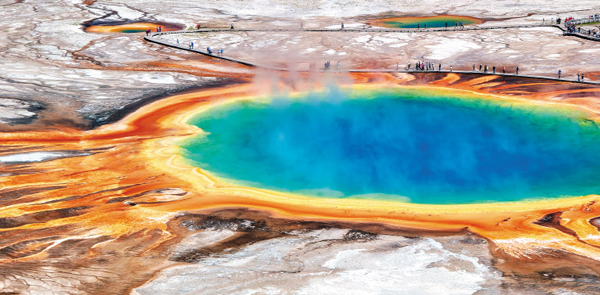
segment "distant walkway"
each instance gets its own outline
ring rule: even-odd
[[[445,32],[462,31],[485,30],[503,29],[522,28],[547,27],[560,27],[556,24],[529,24],[525,25],[510,25],[488,26],[455,27],[450,27],[418,28],[389,28],[368,26],[366,25],[361,28],[350,28],[346,27],[343,29],[307,29],[303,28],[293,29],[246,29],[214,28],[209,28],[190,30],[171,31],[161,32],[155,32],[151,33],[151,37],[170,34],[196,33],[219,32],[291,32],[374,32],[410,33],[421,32]]]
[[[399,33],[450,31],[462,31],[483,30],[540,27],[555,27],[565,32],[567,30],[555,24],[545,24],[543,25],[522,25],[504,26],[460,28],[402,29],[371,28],[353,29],[300,29],[296,30],[290,29],[209,29],[203,29],[160,32],[154,32],[144,37],[144,40],[165,46],[200,54],[214,58],[236,63],[251,67],[279,71],[289,72],[289,69],[261,65],[248,61],[216,54],[210,53],[206,50],[190,48],[188,44],[175,44],[161,40],[157,37],[162,35],[181,34],[203,33],[224,32],[297,32],[301,31],[308,32],[392,32]],[[475,71],[450,70],[419,70],[401,69],[397,70],[383,69],[347,69],[338,72],[363,73],[452,73],[469,74],[486,75],[504,77],[514,77],[536,79],[585,84],[600,85],[600,81],[579,81],[575,79],[569,79],[532,75],[522,75]],[[337,73],[335,69],[330,68],[320,70],[323,72]]]

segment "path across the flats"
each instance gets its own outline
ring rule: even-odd
[[[200,33],[231,32],[334,32],[352,32],[356,33],[365,32],[409,33],[442,32],[453,32],[520,28],[547,27],[554,27],[563,31],[565,35],[578,37],[594,41],[600,41],[594,38],[589,38],[583,34],[573,33],[566,33],[567,30],[556,24],[543,24],[541,25],[516,25],[480,27],[456,28],[405,29],[368,28],[358,29],[300,29],[296,30],[290,29],[227,29],[223,28],[211,29],[182,30],[178,31],[156,32],[151,33],[145,36],[144,40],[165,46],[196,53],[215,58],[240,64],[251,67],[279,71],[289,71],[289,69],[266,66],[253,63],[249,61],[228,57],[222,55],[212,54],[205,50],[193,49],[187,46],[166,42],[156,37],[163,35]],[[600,81],[579,81],[572,79],[561,79],[547,76],[525,75],[507,74],[487,72],[472,71],[426,70],[408,70],[402,69],[398,70],[380,69],[348,69],[343,72],[367,73],[371,72],[376,73],[450,73],[473,74],[506,77],[513,77],[537,79],[565,82],[572,82],[586,84],[600,85]],[[336,72],[334,69],[322,70],[325,72]]]

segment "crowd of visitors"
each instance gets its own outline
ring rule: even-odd
[[[585,35],[590,38],[600,39],[600,33],[597,29],[587,28],[587,29],[581,26],[582,25],[588,24],[596,22],[600,22],[600,14],[589,15],[587,18],[576,19],[573,17],[569,17],[565,19],[565,24],[566,30],[565,34],[576,34]]]
[[[436,67],[435,63],[429,62],[417,61],[414,66],[414,71],[435,71]],[[492,66],[490,71],[490,67],[486,64],[481,64],[477,68],[476,64],[472,64],[472,72],[481,72],[486,73],[491,72],[492,74],[496,74],[496,66]],[[442,71],[442,64],[438,63],[437,67],[437,71]],[[405,68],[407,70],[412,70],[410,61]],[[516,76],[520,73],[518,65],[515,69]],[[502,74],[506,74],[506,67],[502,67]],[[451,72],[453,68],[451,64],[449,68]],[[399,69],[397,64],[396,70]]]

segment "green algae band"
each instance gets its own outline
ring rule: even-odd
[[[214,106],[194,117],[188,122],[206,131],[182,142],[181,152],[190,163],[235,184],[319,197],[340,198],[370,198],[429,204],[458,204],[488,202],[500,202],[587,195],[600,192],[600,131],[596,123],[585,118],[585,114],[574,109],[563,109],[489,97],[481,97],[465,92],[408,88],[371,90],[357,89],[343,91],[334,89],[292,98],[285,97],[266,100],[240,100]]]
[[[482,23],[482,20],[476,18],[464,16],[456,16],[445,15],[441,16],[419,17],[404,17],[381,19],[370,22],[371,25],[392,28],[439,28],[448,26],[449,27],[455,27],[455,25],[469,25]]]

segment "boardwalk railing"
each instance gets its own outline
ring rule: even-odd
[[[565,22],[566,29],[563,34],[570,36],[575,36],[589,40],[596,41],[600,41],[600,36],[598,32],[594,32],[591,30],[587,29],[576,28],[577,25],[589,24],[590,23],[600,22],[600,15],[595,15],[587,18],[575,19]]]
[[[565,23],[567,25],[578,25],[583,24],[596,22],[600,22],[600,15],[596,15],[591,17],[570,20]]]

